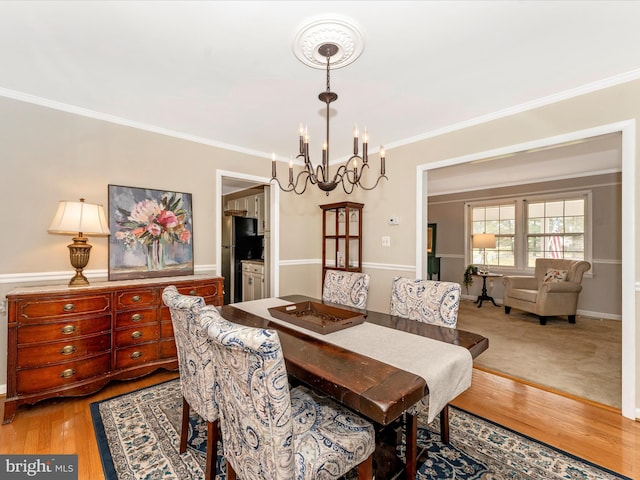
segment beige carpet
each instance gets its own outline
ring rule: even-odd
[[[575,324],[569,324],[566,317],[550,317],[545,326],[541,326],[536,316],[514,309],[507,316],[503,309],[485,301],[480,309],[471,300],[461,300],[457,328],[481,334],[489,338],[489,349],[475,359],[475,365],[593,401],[621,409],[621,321],[598,319],[578,316]]]

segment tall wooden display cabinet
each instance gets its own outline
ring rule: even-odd
[[[323,212],[322,239],[322,280],[324,284],[325,273],[329,269],[356,272],[362,272],[362,211],[365,204],[352,202],[339,202],[330,204],[319,205]]]

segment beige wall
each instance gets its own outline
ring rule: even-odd
[[[3,206],[4,233],[0,238],[0,281],[0,299],[16,284],[8,280],[18,274],[40,274],[63,271],[71,273],[66,246],[68,237],[47,234],[46,230],[59,200],[84,197],[91,202],[107,203],[107,184],[116,184],[193,192],[194,228],[194,254],[196,266],[213,266],[216,256],[214,250],[217,220],[215,208],[215,170],[220,169],[261,176],[269,176],[270,165],[268,160],[104,122],[0,97],[0,196]],[[363,226],[364,230],[363,259],[366,271],[372,275],[370,308],[384,311],[388,309],[390,282],[394,275],[413,276],[416,262],[416,166],[640,117],[640,80],[628,83],[399,147],[387,149],[387,173],[390,180],[371,192],[358,192],[349,198],[364,203]],[[320,204],[345,200],[345,193],[334,192],[328,197],[316,190],[302,196],[281,194],[279,244],[281,263],[280,294],[297,292],[320,296]],[[92,240],[94,248],[88,270],[107,271],[107,239]],[[5,312],[0,319],[0,383],[4,383],[6,366],[6,316]],[[400,216],[400,226],[388,226],[388,216]],[[381,236],[391,236],[391,248],[381,247]],[[636,273],[640,258],[636,243]],[[640,206],[636,198],[635,213],[640,216]]]
[[[597,318],[621,318],[621,187],[619,174],[608,174],[548,182],[430,197],[428,206],[429,222],[437,224],[437,255],[441,257],[441,279],[460,283],[466,265],[464,255],[464,206],[465,202],[513,196],[522,196],[561,191],[592,191],[592,206],[593,256],[592,267],[583,280],[583,291],[580,296],[578,306],[579,313]],[[481,293],[482,279],[476,278],[473,285],[469,287],[468,293],[463,289],[463,294],[476,297]],[[502,282],[496,280],[489,294],[497,299],[501,299],[504,291]],[[523,272],[512,273],[494,266],[491,271],[506,274],[527,274]]]
[[[89,202],[107,205],[109,184],[114,184],[193,193],[194,247],[194,264],[212,270],[216,260],[216,168],[254,175],[266,175],[270,170],[268,161],[249,156],[171,137],[148,132],[0,97],[0,195],[4,228],[0,240],[0,299],[4,299],[7,292],[19,285],[25,274],[33,274],[38,280],[56,272],[65,272],[54,281],[42,280],[36,283],[67,283],[73,274],[66,245],[71,242],[70,236],[48,234],[47,229],[60,200],[84,198]],[[108,246],[106,237],[89,239],[93,247],[87,270],[102,272],[105,281],[108,264]],[[0,385],[6,382],[6,347],[7,315],[4,311],[0,317]]]

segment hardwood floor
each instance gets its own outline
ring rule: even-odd
[[[640,478],[640,423],[623,418],[619,412],[577,399],[566,397],[474,368],[473,386],[454,401],[454,405],[585,459],[633,478]],[[130,382],[114,382],[101,391],[89,397],[49,400],[32,407],[19,409],[14,422],[0,426],[0,453],[37,454],[41,453],[78,454],[79,480],[102,480],[104,476],[92,425],[89,404],[93,402],[177,377],[177,372],[158,372],[150,376]]]

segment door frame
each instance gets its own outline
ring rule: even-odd
[[[271,178],[252,175],[238,172],[216,169],[215,176],[216,199],[215,203],[217,223],[217,232],[215,241],[216,263],[216,273],[218,276],[222,275],[222,213],[223,209],[222,196],[222,186],[224,177],[232,178],[249,182],[261,185],[270,185],[269,210],[269,276],[270,296],[275,297],[279,295],[279,278],[280,274],[279,243],[279,203],[280,189],[269,183]]]
[[[640,418],[640,409],[637,411],[637,398],[636,385],[637,381],[636,322],[635,276],[637,235],[635,225],[636,214],[635,209],[637,199],[635,190],[636,180],[636,119],[623,121],[596,127],[500,148],[453,158],[417,166],[416,185],[416,225],[420,227],[416,229],[416,278],[423,278],[423,273],[427,272],[426,239],[426,231],[428,223],[427,207],[428,197],[428,174],[429,170],[481,160],[504,155],[513,154],[533,149],[551,147],[592,137],[613,133],[621,133],[622,181],[622,359],[622,416],[632,419]]]

